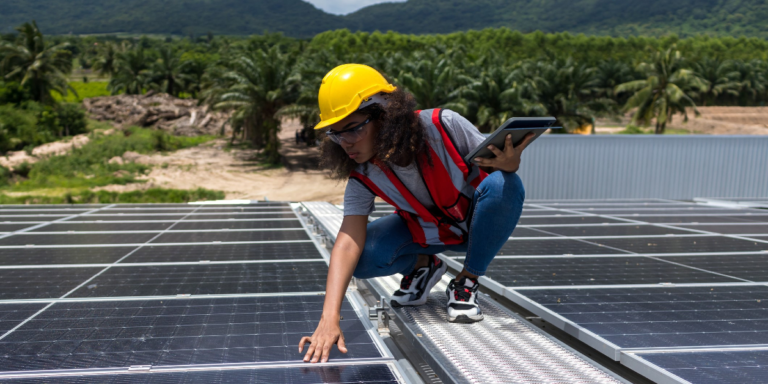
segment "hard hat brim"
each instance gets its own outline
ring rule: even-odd
[[[339,116],[326,120],[322,121],[315,126],[314,129],[317,130],[322,129],[334,124],[339,121],[340,121],[345,118],[351,114],[356,111],[353,111],[343,116]]]

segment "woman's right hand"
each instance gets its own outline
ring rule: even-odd
[[[303,360],[305,362],[317,363],[319,361],[324,363],[328,361],[331,349],[334,344],[337,344],[339,351],[343,353],[347,353],[347,349],[345,345],[344,337],[339,324],[339,318],[331,319],[327,320],[323,317],[314,333],[311,337],[303,336],[299,343],[299,353],[303,353],[302,352],[306,343],[310,343],[306,354]]]

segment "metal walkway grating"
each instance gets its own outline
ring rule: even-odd
[[[480,383],[502,382],[519,383],[615,383],[624,382],[578,353],[535,328],[524,319],[495,304],[488,296],[481,295],[481,306],[485,315],[485,321],[473,324],[456,324],[447,322],[445,315],[446,298],[444,292],[447,286],[448,277],[444,277],[431,294],[426,305],[418,307],[406,307],[393,309],[396,322],[404,332],[410,334],[412,341],[432,363],[444,381]],[[333,242],[338,231],[343,217],[339,209],[328,203],[313,202],[302,204],[307,210],[315,232]],[[400,279],[396,276],[367,280],[385,298],[398,287]]]

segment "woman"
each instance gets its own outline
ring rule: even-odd
[[[462,159],[485,139],[469,121],[452,111],[439,109],[414,111],[416,103],[412,96],[390,84],[374,69],[364,65],[346,64],[333,69],[324,77],[319,93],[321,120],[316,129],[328,128],[322,148],[322,161],[336,179],[348,180],[344,199],[344,218],[331,255],[323,313],[313,336],[302,338],[299,344],[300,354],[306,342],[311,343],[303,361],[326,362],[333,343],[345,354],[347,350],[339,324],[341,305],[351,277],[368,278],[403,273],[400,287],[391,297],[391,306],[412,306],[426,303],[429,292],[446,272],[447,265],[434,255],[445,251],[466,252],[464,268],[448,286],[447,319],[452,322],[473,322],[482,320],[483,316],[477,302],[478,279],[512,233],[521,214],[524,197],[523,184],[515,173],[519,166],[521,153],[532,139],[530,134],[516,149],[508,136],[504,151],[489,146],[496,157],[491,159],[476,158],[472,164]],[[396,207],[397,212],[368,224],[368,216],[374,209],[374,199],[378,196]]]

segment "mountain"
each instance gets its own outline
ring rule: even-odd
[[[339,16],[328,14],[301,0],[2,0],[3,4],[0,14],[0,32],[5,33],[24,22],[35,19],[44,33],[55,34],[135,33],[184,35],[208,33],[238,35],[279,31],[294,37],[310,37],[322,31],[343,28],[366,31],[387,30],[413,34],[442,33],[502,26],[521,31],[567,32],[617,36],[678,34],[684,36],[702,33],[738,36],[742,35],[768,38],[768,3],[764,0],[410,0],[404,3],[385,3],[369,6],[347,16]]]
[[[584,33],[622,36],[643,34],[658,35],[673,33],[684,36],[701,33],[709,33],[719,35],[742,35],[768,37],[768,2],[761,0],[410,0],[405,3],[387,3],[369,6],[345,17],[353,23],[352,28],[369,31],[390,29],[405,33],[421,34],[426,33],[446,33],[462,30],[492,27],[507,27],[525,32],[535,31]]]
[[[0,33],[12,32],[13,28],[27,21],[35,19],[44,34],[97,34],[122,32],[147,34],[200,35],[210,31],[217,34],[240,35],[283,31],[287,36],[310,37],[320,32],[345,26],[346,21],[342,17],[328,14],[301,0],[3,0],[0,9]]]

